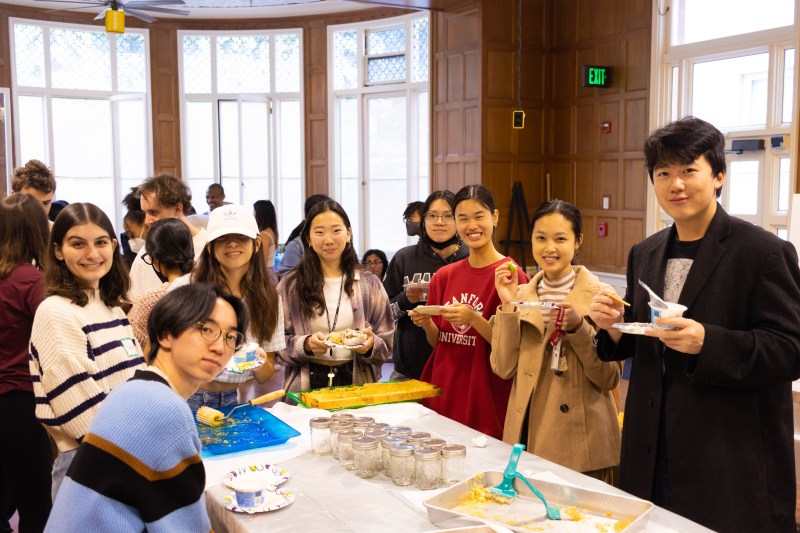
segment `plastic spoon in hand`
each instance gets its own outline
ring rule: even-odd
[[[651,304],[655,307],[666,309],[668,308],[668,304],[661,298],[652,290],[640,279],[638,282],[650,295],[650,300]]]

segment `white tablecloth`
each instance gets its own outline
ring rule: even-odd
[[[397,487],[381,473],[371,479],[362,479],[343,469],[330,457],[317,457],[310,453],[309,421],[312,417],[330,415],[327,411],[277,404],[270,412],[299,431],[301,435],[280,446],[263,451],[245,452],[204,460],[207,476],[206,503],[215,533],[296,532],[421,532],[438,530],[442,528],[475,525],[474,521],[458,518],[436,526],[430,522],[422,502],[433,496],[437,491],[421,491],[412,487]],[[511,446],[489,437],[486,448],[473,447],[472,441],[479,433],[415,403],[402,403],[367,407],[352,411],[357,416],[372,416],[379,422],[410,426],[416,431],[424,431],[452,443],[460,443],[467,446],[465,478],[486,470],[503,470],[509,458]],[[225,510],[223,498],[230,490],[219,483],[226,472],[242,466],[267,463],[281,465],[289,471],[290,479],[284,486],[296,493],[294,503],[280,510],[251,515]],[[520,459],[518,470],[526,476],[571,484],[589,489],[616,494],[626,494],[606,484],[525,452]],[[678,532],[687,533],[709,530],[664,509],[656,508],[650,515],[646,530],[658,533]]]

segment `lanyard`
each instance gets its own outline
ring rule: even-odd
[[[326,301],[325,307],[326,319],[328,327],[329,333],[333,332],[336,326],[338,319],[343,292],[343,289],[345,281],[345,276],[343,273],[341,282],[339,296],[332,326],[330,320],[327,302]],[[333,358],[332,348],[329,348],[329,356]]]
[[[563,337],[565,333],[563,326],[564,308],[559,307],[555,324],[555,329],[549,338],[549,342],[552,346],[552,352],[550,369],[557,370],[561,369],[560,358],[561,345]]]

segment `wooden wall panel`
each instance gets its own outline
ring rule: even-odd
[[[622,197],[621,208],[626,211],[644,212],[646,208],[647,181],[648,179],[644,159],[626,159],[623,179],[620,184],[620,190],[618,194]],[[614,205],[612,197],[612,206]]]
[[[576,118],[576,125],[575,129],[576,141],[575,153],[590,153],[596,151],[595,142],[596,123],[595,106],[591,103],[587,104],[580,104],[575,106]]]
[[[153,134],[153,160],[155,174],[168,173],[182,177],[181,156],[181,143],[178,52],[177,45],[177,29],[170,27],[157,27],[150,30],[151,89]]]
[[[575,165],[575,199],[576,205],[591,205],[596,195],[595,191],[598,182],[594,178],[593,162],[589,161],[582,161],[578,160]]]

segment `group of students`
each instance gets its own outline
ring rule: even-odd
[[[561,200],[544,201],[533,214],[532,253],[539,270],[532,279],[493,245],[499,214],[490,191],[479,184],[431,194],[422,205],[418,243],[399,250],[389,263],[384,280],[359,265],[347,212],[327,196],[309,206],[297,239],[303,253],[276,286],[265,266],[262,237],[251,209],[227,204],[211,211],[200,251],[190,225],[177,216],[152,220],[140,259],[164,284],[139,296],[127,317],[120,307],[130,287],[109,219],[93,204],[71,204],[58,215],[49,236],[40,203],[25,193],[0,201],[0,296],[15,306],[0,331],[15,352],[16,389],[0,388],[2,412],[15,412],[4,427],[25,438],[0,439],[0,459],[6,479],[25,468],[14,494],[23,529],[41,530],[49,510],[51,482],[55,502],[50,529],[64,531],[92,525],[156,530],[208,530],[202,499],[202,467],[191,413],[203,405],[219,408],[235,402],[239,381],[268,380],[280,363],[286,390],[375,382],[391,353],[396,367],[391,379],[421,378],[442,388],[443,394],[424,403],[441,414],[508,443],[523,442],[532,453],[610,483],[719,531],[793,531],[795,491],[790,382],[800,376],[800,268],[792,245],[726,214],[716,200],[725,178],[724,137],[712,125],[691,117],[658,129],[646,141],[645,156],[658,201],[675,224],[632,247],[628,259],[626,309],[609,286],[574,261],[585,241],[577,207]],[[683,317],[657,320],[659,326],[640,336],[620,333],[616,323],[650,321],[647,293],[638,287],[639,279],[687,309]],[[222,369],[247,339],[258,343],[264,366],[233,378]],[[623,437],[612,392],[621,380],[621,360],[633,360]],[[350,328],[366,332],[366,343],[353,351],[328,346],[328,333]],[[140,437],[154,431],[170,440],[169,451],[135,440],[132,427]],[[154,423],[149,410],[183,429],[176,433]],[[60,449],[51,473],[49,443],[42,424]],[[151,217],[165,207],[147,199],[142,204]],[[78,500],[114,512],[79,511]],[[156,484],[165,467],[173,473],[172,484]],[[416,309],[419,305],[438,306],[435,317]],[[430,285],[408,283],[429,273]],[[530,302],[553,304],[543,310]]]

